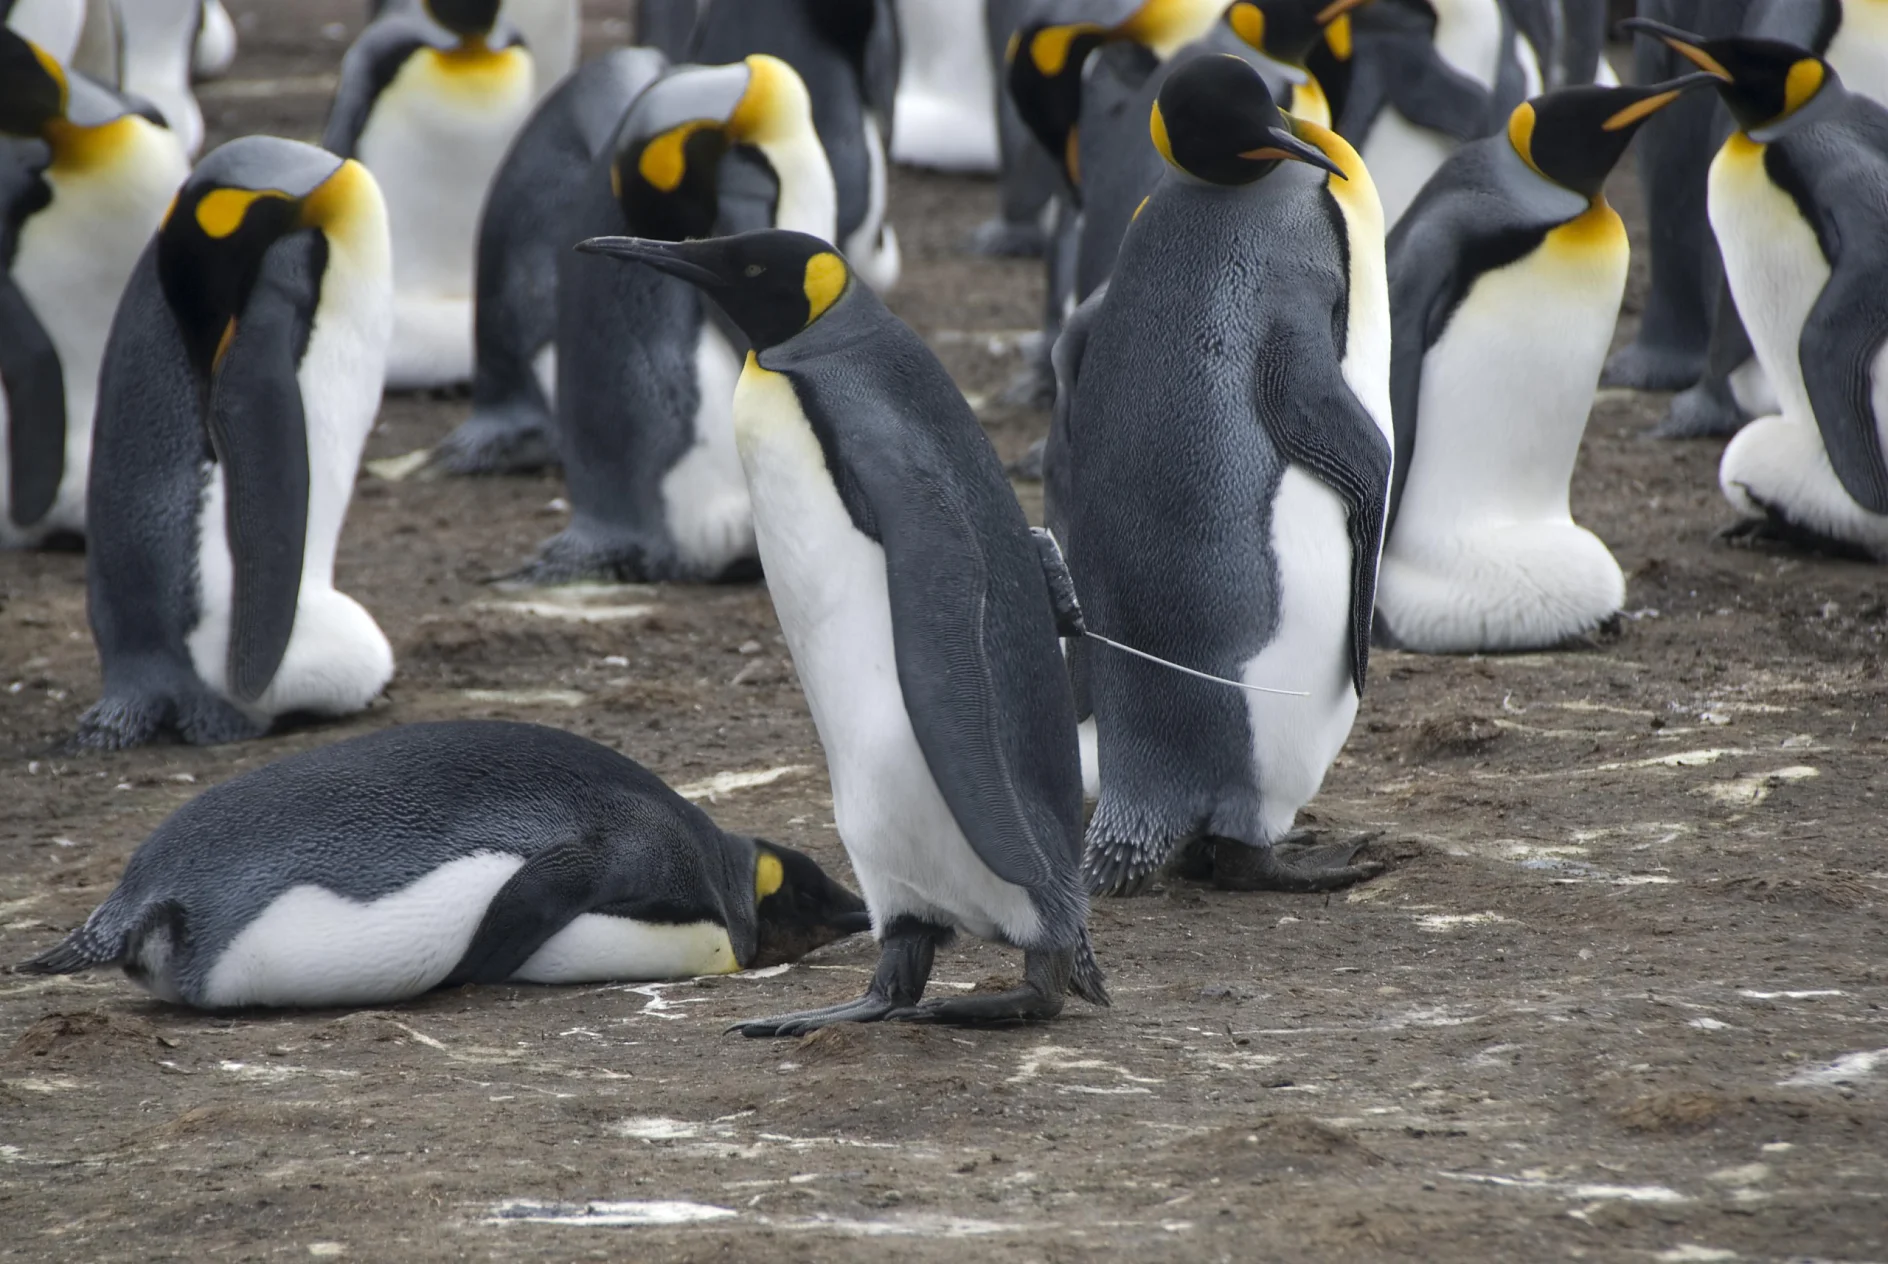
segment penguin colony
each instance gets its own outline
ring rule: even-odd
[[[1292,830],[1350,733],[1376,644],[1432,654],[1555,648],[1617,615],[1625,582],[1605,543],[1571,519],[1568,486],[1598,383],[1681,391],[1660,434],[1730,434],[1719,479],[1743,531],[1888,561],[1888,21],[1874,0],[1641,0],[1632,87],[1604,61],[1606,5],[1587,0],[990,0],[966,23],[964,0],[642,0],[638,44],[576,65],[577,0],[382,0],[344,59],[322,144],[250,135],[209,151],[189,82],[229,67],[236,30],[217,0],[0,0],[0,547],[82,546],[103,689],[73,739],[78,748],[251,740],[298,716],[359,713],[393,678],[393,653],[369,611],[335,587],[335,551],[382,390],[470,389],[470,416],[430,457],[437,476],[563,468],[573,516],[515,579],[766,583],[822,742],[857,896],[792,849],[726,832],[625,756],[551,728],[483,722],[400,725],[282,760],[210,789],[156,830],[88,921],[22,968],[57,973],[115,964],[159,999],[202,1008],[378,1004],[461,983],[677,978],[782,963],[868,930],[881,958],[862,997],[736,1025],[747,1036],[798,1035],[836,1022],[1038,1020],[1109,995],[1087,926],[1089,902],[1175,873],[1234,890],[1331,891],[1381,872],[1370,858]],[[973,412],[930,350],[881,301],[902,270],[885,197],[889,161],[999,175],[1000,202],[969,248],[1042,260],[1048,291],[1041,353],[1017,392],[1053,407],[1037,453],[1047,526],[1031,529]],[[1627,277],[1627,236],[1602,187],[1636,136],[1653,225],[1652,289],[1638,338],[1607,359]],[[1015,989],[925,1000],[935,952],[963,932],[1022,951]]]

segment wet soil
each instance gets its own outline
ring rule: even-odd
[[[1388,876],[1331,898],[1227,894],[1181,885],[1096,907],[1093,929],[1116,1005],[1010,1030],[847,1028],[781,1043],[722,1035],[733,1019],[842,999],[863,987],[874,952],[855,940],[773,975],[637,987],[461,989],[384,1011],[202,1016],[153,1003],[118,976],[0,977],[0,1259],[468,1259],[992,1259],[1888,1259],[1888,854],[1882,834],[1887,597],[1879,568],[1720,540],[1733,517],[1715,489],[1716,443],[1646,440],[1664,397],[1602,393],[1572,490],[1576,515],[1612,546],[1632,578],[1619,626],[1563,653],[1450,659],[1379,653],[1355,732],[1305,823],[1338,836],[1371,832]],[[415,719],[490,715],[561,725],[619,748],[703,799],[724,824],[796,845],[845,872],[817,741],[763,589],[652,587],[567,598],[561,613],[488,585],[563,523],[558,479],[396,480],[363,473],[337,570],[394,640],[400,668],[386,699],[358,718],[231,747],[67,756],[59,747],[98,688],[78,555],[0,555],[0,960],[45,948],[107,894],[128,854],[165,815],[207,786],[296,750]],[[994,403],[1040,300],[1033,266],[964,258],[957,245],[995,201],[989,184],[899,172],[891,204],[908,262],[894,306],[931,340],[1012,457],[1046,421]],[[236,0],[244,47],[230,79],[204,92],[213,139],[256,128],[316,136],[334,64],[359,18],[355,0]],[[437,442],[467,410],[463,401],[391,398],[368,457],[395,457]],[[971,943],[940,956],[939,990],[1016,974],[1016,955]],[[592,5],[591,46],[621,39],[620,6]],[[728,772],[771,774],[764,785],[715,790]],[[1629,180],[1617,200],[1642,229]]]

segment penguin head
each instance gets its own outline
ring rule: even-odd
[[[762,968],[797,960],[813,950],[848,935],[869,931],[872,925],[864,901],[828,876],[813,859],[791,848],[756,839],[754,844],[757,935],[755,958],[743,964],[745,968]]]
[[[808,88],[789,64],[773,56],[758,54],[725,66],[683,66],[660,78],[637,98],[620,129],[611,172],[612,185],[630,228],[640,236],[672,240],[708,237],[713,233],[718,211],[718,171],[721,158],[733,146],[749,146],[766,154],[771,147],[799,139],[818,145]]]
[[[1554,91],[1520,104],[1510,115],[1507,135],[1512,148],[1528,166],[1543,177],[1590,200],[1600,196],[1603,185],[1639,127],[1651,116],[1690,90],[1714,82],[1712,76],[1701,73],[1650,86],[1577,86]]]
[[[380,196],[372,177],[361,164],[310,145],[274,137],[252,136],[228,142],[204,158],[179,190],[157,234],[157,266],[161,286],[182,333],[188,355],[203,381],[209,378],[219,366],[270,246],[292,232],[343,232],[369,201],[377,203]]]
[[[1718,91],[1742,131],[1748,132],[1784,122],[1839,82],[1833,69],[1811,51],[1787,42],[1742,36],[1707,39],[1658,22],[1634,17],[1620,27],[1657,39],[1717,81]]]
[[[0,132],[44,139],[52,148],[55,162],[65,165],[80,164],[105,155],[110,147],[111,125],[131,114],[144,112],[82,75],[68,72],[50,53],[6,27],[0,25]],[[153,109],[147,117],[161,125],[162,121]]]
[[[849,268],[833,245],[808,234],[772,229],[700,241],[668,242],[622,237],[593,238],[579,243],[577,249],[640,262],[695,285],[714,300],[744,333],[757,353],[785,342],[805,330],[834,306],[852,286]]]
[[[1300,161],[1346,179],[1343,169],[1319,147],[1297,136],[1293,121],[1278,109],[1262,77],[1249,63],[1233,55],[1197,57],[1173,73],[1162,86],[1149,118],[1154,146],[1170,166],[1199,181],[1226,186],[1248,185],[1270,173],[1283,161]]]
[[[1349,47],[1350,12],[1371,0],[1237,0],[1226,9],[1222,20],[1238,38],[1270,59],[1287,66],[1302,68],[1319,41],[1330,38],[1340,58]]]
[[[463,39],[474,39],[486,37],[496,24],[501,0],[423,0],[423,5],[428,15],[439,25]]]

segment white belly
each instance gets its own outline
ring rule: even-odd
[[[1349,733],[1359,702],[1350,678],[1351,551],[1345,507],[1336,494],[1310,474],[1293,465],[1284,474],[1272,507],[1272,549],[1277,565],[1279,605],[1277,634],[1269,645],[1243,665],[1240,678],[1249,684],[1308,692],[1307,698],[1245,692],[1253,738],[1253,759],[1263,803],[1263,829],[1274,840],[1288,832],[1298,810],[1313,797]]]
[[[904,164],[951,171],[994,172],[999,166],[995,94],[981,5],[965,5],[962,0],[899,0],[897,7],[903,54],[893,125],[893,159]]]
[[[123,48],[122,91],[148,99],[163,114],[189,154],[195,156],[205,136],[201,112],[190,87],[196,37],[199,23],[199,0],[138,0],[117,5]]]
[[[746,482],[734,441],[732,402],[742,362],[716,326],[706,323],[697,349],[696,364],[700,394],[693,447],[663,476],[662,485],[666,522],[683,561],[706,576],[718,573],[737,560],[755,556],[753,521]]]
[[[315,885],[299,885],[282,894],[234,938],[209,972],[200,1003],[210,1007],[359,1005],[393,1001],[423,993],[442,982],[465,953],[493,897],[525,860],[511,854],[485,853],[449,862],[404,888],[370,902],[357,902]]]
[[[1414,125],[1392,107],[1386,106],[1373,122],[1359,152],[1377,188],[1381,201],[1386,231],[1393,227],[1430,177],[1458,147],[1454,141],[1440,134]]]
[[[583,913],[552,937],[511,977],[517,981],[549,984],[673,979],[734,972],[740,968],[725,928],[712,922],[677,925],[646,923],[627,918]]]
[[[787,640],[829,763],[837,825],[877,929],[903,913],[960,928],[979,937],[1027,945],[1038,939],[1041,922],[1026,891],[996,877],[978,859],[940,793],[912,728],[897,675],[884,551],[853,526],[825,464],[821,449],[785,377],[749,369],[742,377],[735,404],[736,434],[752,497],[759,551],[783,633]]]
[[[86,15],[86,0],[16,0],[6,17],[5,26],[41,47],[62,65],[69,64],[78,46]]]
[[[844,244],[844,251],[852,267],[877,294],[884,295],[894,288],[901,274],[902,258],[896,232],[885,220],[887,201],[887,162],[884,144],[875,119],[868,114],[864,121],[865,142],[870,166],[867,213],[859,226]]]

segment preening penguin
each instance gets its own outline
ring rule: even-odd
[[[431,388],[464,381],[472,375],[474,263],[480,212],[491,179],[535,100],[533,60],[515,30],[498,19],[499,0],[422,0],[421,11],[394,9],[370,24],[346,54],[322,145],[336,154],[357,158],[372,171],[384,192],[392,235],[394,270],[394,331],[387,359],[387,385],[393,389]]]
[[[1737,127],[1710,167],[1709,212],[1737,307],[1781,410],[1743,428],[1724,450],[1719,484],[1735,508],[1776,530],[1888,559],[1888,463],[1883,462],[1888,406],[1888,227],[1881,210],[1888,195],[1888,109],[1848,90],[1826,61],[1793,44],[1745,37],[1708,39],[1636,19],[1632,29],[1661,41],[1714,78]]]
[[[520,576],[544,584],[598,577],[637,581],[753,578],[755,550],[751,510],[734,443],[730,410],[744,347],[739,332],[722,324],[694,288],[657,270],[612,265],[566,250],[558,262],[556,443],[573,512],[569,527],[545,543]],[[730,66],[678,68],[643,92],[624,118],[612,150],[593,170],[574,210],[575,227],[585,234],[635,233],[671,241],[776,225],[833,239],[836,216],[835,184],[814,124],[806,86],[790,66],[772,56],[756,55]]]
[[[66,973],[115,964],[158,999],[199,1008],[362,1005],[404,1000],[442,984],[646,980],[724,973],[784,962],[869,925],[863,904],[796,850],[724,832],[649,772],[606,747],[555,729],[504,722],[462,721],[401,726],[292,756],[209,789],[172,815],[132,856],[119,887],[65,941],[20,967],[26,973]]]
[[[60,534],[82,535],[86,524],[86,486],[99,374],[108,329],[127,280],[189,166],[176,135],[129,101],[72,72],[10,29],[0,28],[0,131],[32,140],[0,140],[0,388],[0,547],[34,546]]]
[[[1592,629],[1620,609],[1625,578],[1604,543],[1570,518],[1568,489],[1593,396],[1624,293],[1629,255],[1625,226],[1603,197],[1603,184],[1641,123],[1710,77],[1695,75],[1652,87],[1570,87],[1515,107],[1506,134],[1469,143],[1443,163],[1389,236],[1388,259],[1394,333],[1391,390],[1396,436],[1396,471],[1377,599],[1378,626],[1387,644],[1427,652],[1516,650],[1550,646]]]
[[[1188,677],[1080,640],[1069,645],[1079,710],[1096,723],[1100,801],[1088,827],[1085,869],[1091,891],[1132,891],[1184,846],[1211,847],[1216,882],[1243,889],[1326,890],[1369,876],[1371,867],[1288,860],[1275,850],[1346,740],[1364,682],[1392,452],[1388,391],[1390,332],[1380,210],[1363,163],[1335,133],[1278,112],[1260,74],[1240,58],[1200,57],[1170,75],[1151,115],[1151,136],[1171,168],[1128,231],[1110,283],[1076,314],[1055,351],[1060,386],[1045,467],[1045,520],[1062,546],[1093,630],[1201,672],[1302,695],[1258,693]]]
[[[115,749],[147,742],[166,730],[199,745],[254,737],[285,713],[345,714],[365,707],[392,675],[392,650],[366,610],[333,587],[334,556],[362,448],[378,408],[391,314],[390,255],[385,207],[372,177],[361,164],[297,142],[254,136],[219,146],[192,173],[132,275],[111,328],[102,371],[89,489],[88,612],[103,671],[104,697],[81,717],[77,745]]]
[[[837,822],[883,950],[866,996],[822,1010],[757,1020],[737,1028],[753,1036],[800,1034],[834,1022],[916,1017],[955,1021],[1053,1017],[1069,991],[1105,1005],[1106,992],[1085,931],[1087,904],[1079,885],[1080,777],[1072,701],[1056,647],[1055,617],[1038,551],[989,441],[946,372],[916,334],[890,314],[825,241],[777,230],[689,244],[603,239],[584,246],[664,270],[703,288],[752,343],[735,397],[735,428],[770,591],[829,761]],[[959,930],[1025,950],[1024,985],[1012,992],[920,1002],[936,948]]]
[[[454,475],[532,471],[555,462],[550,404],[555,392],[557,270],[562,257],[585,234],[573,220],[586,182],[611,144],[623,116],[634,98],[668,67],[665,57],[652,49],[617,49],[584,65],[540,104],[513,144],[492,183],[480,222],[476,279],[475,334],[476,361],[472,384],[473,414],[434,450],[433,461]]]

